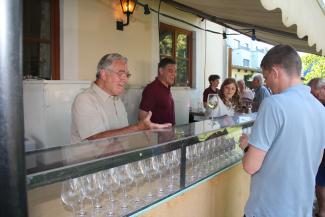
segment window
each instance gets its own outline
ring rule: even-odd
[[[59,70],[60,66],[59,57],[59,0],[24,0],[23,4],[23,74],[24,78],[32,78],[51,79],[56,80],[60,79],[60,74]]]
[[[240,41],[236,39],[234,39],[234,48],[240,48]]]
[[[176,62],[177,70],[176,77],[175,86],[187,86],[192,87],[192,32],[172,26],[160,22],[159,37],[160,59],[167,57],[173,58]]]
[[[243,59],[243,66],[245,67],[249,67],[249,65],[250,61],[247,59]]]

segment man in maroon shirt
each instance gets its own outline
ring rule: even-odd
[[[209,94],[217,94],[219,93],[219,89],[217,88],[219,84],[219,81],[220,77],[221,76],[217,75],[214,74],[209,76],[209,80],[210,86],[204,90],[203,97],[203,104],[205,109],[207,105],[207,99]]]
[[[174,60],[169,58],[164,58],[159,62],[158,67],[158,77],[152,82],[145,87],[143,91],[140,106],[139,120],[144,119],[147,115],[150,110],[152,113],[151,121],[155,123],[172,123],[172,125],[175,125],[175,112],[174,103],[170,89],[175,82],[176,70],[176,64]]]

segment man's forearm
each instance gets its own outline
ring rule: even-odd
[[[242,160],[243,167],[245,171],[251,175],[255,174],[261,167],[264,160],[264,158],[266,154],[267,153],[263,151],[254,147],[254,146],[249,145],[247,150],[248,151],[244,153],[244,156]]]
[[[133,125],[131,125],[123,128],[112,130],[105,131],[100,133],[98,133],[87,138],[88,140],[92,140],[104,138],[116,136],[129,133],[136,132],[145,129],[141,129],[141,128],[142,127],[137,124]]]
[[[139,121],[144,120],[148,114],[148,112],[141,109],[140,110],[138,118]]]

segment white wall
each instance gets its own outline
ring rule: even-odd
[[[221,82],[226,77],[227,73],[227,68],[225,64],[224,65],[224,60],[226,51],[223,46],[227,43],[226,42],[221,35],[208,32],[207,31],[206,38],[207,42],[206,53],[206,64],[205,83],[205,87],[208,87],[209,85],[208,79],[209,75],[214,74],[218,74],[221,78]],[[209,29],[213,30],[217,32],[221,32],[225,31],[225,28],[217,24],[207,21],[207,29]]]
[[[143,14],[143,7],[137,6],[133,15],[131,15],[130,24],[121,31],[116,30],[116,20],[120,18],[125,18],[121,12],[120,6],[118,0],[73,0],[65,1],[61,0],[61,73],[63,80],[93,80],[97,63],[100,57],[109,52],[119,52],[129,58],[129,66],[132,76],[129,83],[140,85],[148,83],[156,76],[157,64],[159,60],[158,27],[158,18],[157,13],[152,12],[147,16]],[[172,25],[189,30],[194,32],[195,53],[193,55],[196,60],[194,67],[194,72],[199,76],[205,73],[212,73],[216,72],[221,73],[226,70],[223,63],[223,41],[221,36],[210,33],[205,34],[204,31],[200,30],[191,26],[160,15],[160,21]],[[194,25],[204,28],[206,22],[206,27],[214,31],[223,32],[223,27],[210,22],[202,21],[196,16],[180,11],[162,3],[161,6],[161,12],[187,21]],[[148,1],[150,7],[157,9],[158,5],[158,1]],[[197,81],[196,88],[200,89],[207,86]],[[207,59],[205,59],[205,51],[207,55]]]
[[[129,82],[131,86],[144,86],[155,78],[157,74],[157,66],[159,59],[159,49],[158,17],[157,13],[152,12],[147,16],[143,14],[143,8],[138,5],[134,13],[130,18],[130,24],[124,27],[124,31],[120,31],[116,30],[116,20],[121,18],[126,19],[121,10],[119,0],[71,0],[67,1],[61,0],[61,29],[61,78],[64,80],[94,80],[98,61],[104,54],[111,52],[117,52],[128,57],[129,61],[129,69],[132,75]],[[203,90],[209,86],[208,81],[208,76],[215,73],[219,74],[223,80],[226,77],[227,63],[226,47],[221,35],[206,32],[190,25],[185,24],[167,17],[160,15],[159,21],[167,24],[176,26],[193,32],[193,57],[194,63],[192,68],[194,73],[193,80],[194,88],[172,88],[175,90],[184,90],[189,96],[190,101],[187,105],[197,105],[197,101],[201,101]],[[196,26],[218,32],[223,32],[224,28],[218,25],[205,20],[203,21],[196,16],[176,9],[169,6],[162,2],[161,5],[161,12],[186,21]],[[150,7],[158,10],[158,0],[143,0],[142,3],[148,3]]]
[[[78,5],[79,0],[60,0],[60,76],[61,80],[79,80],[79,34],[78,30],[79,26]]]

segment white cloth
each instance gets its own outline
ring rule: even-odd
[[[128,126],[127,112],[126,111],[124,105],[118,96],[111,96],[105,92],[94,83],[92,83],[91,87],[87,89],[81,93],[77,95],[73,104],[71,112],[72,113],[71,132],[71,143],[73,144],[81,141],[91,136],[104,131],[122,128]]]
[[[234,107],[230,107],[226,106],[219,96],[217,94],[218,101],[218,105],[215,109],[211,109],[207,108],[206,112],[209,117],[221,117],[226,115],[229,116],[234,116],[235,112],[233,108]]]
[[[252,100],[254,99],[254,95],[253,91],[247,88],[242,92],[244,93],[240,93],[240,97],[243,99],[247,99]]]

